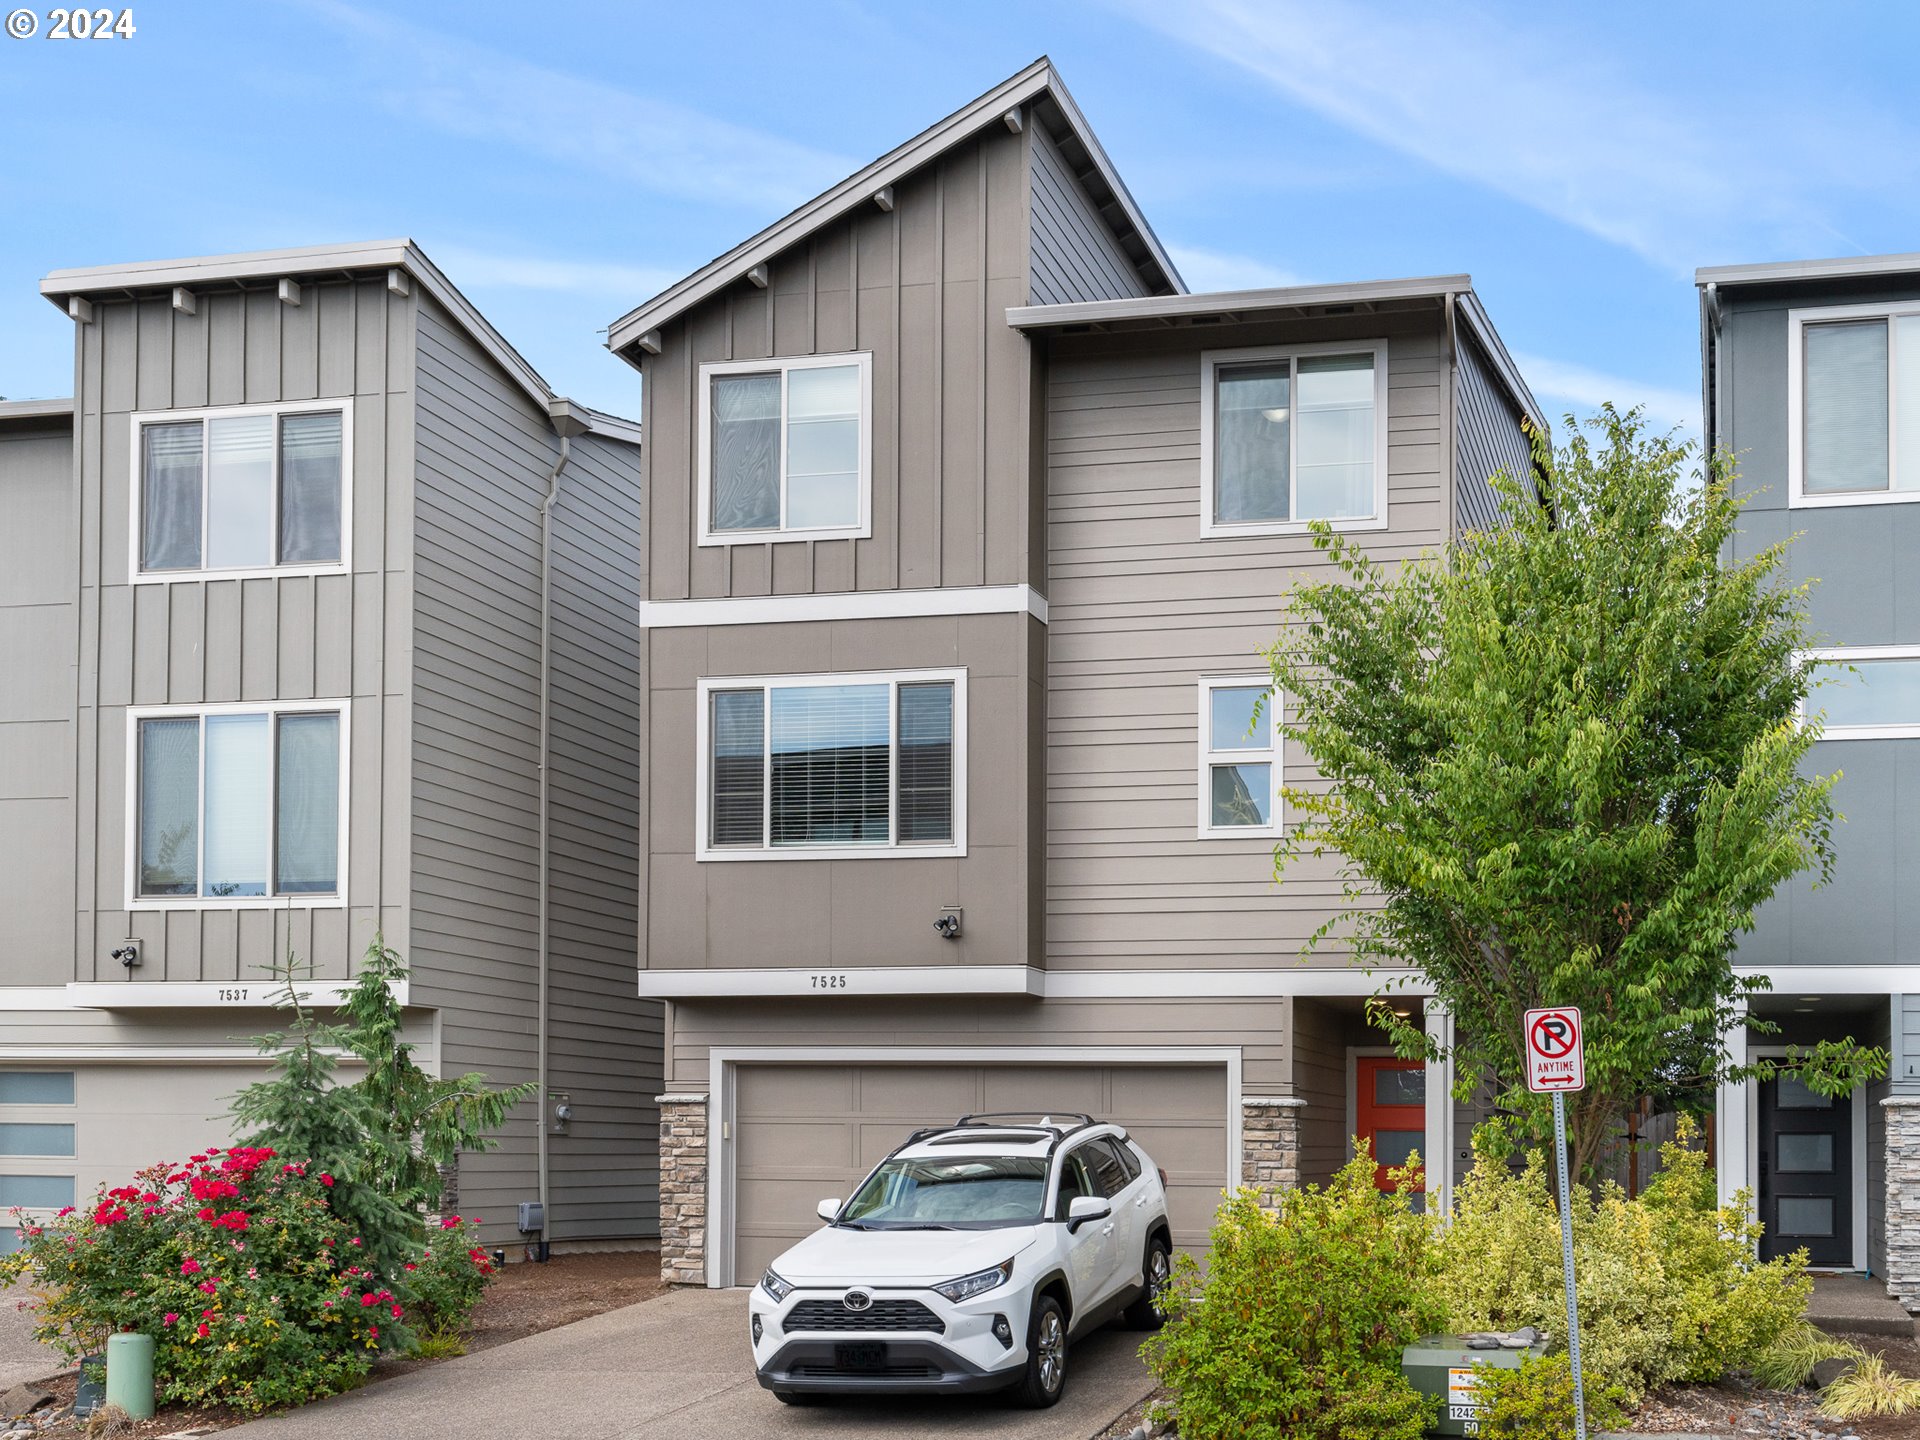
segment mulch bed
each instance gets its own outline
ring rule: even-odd
[[[660,1257],[655,1250],[559,1255],[545,1264],[511,1263],[491,1282],[473,1314],[466,1338],[468,1354],[488,1349],[621,1307],[654,1298],[667,1288],[660,1278]],[[228,1429],[255,1417],[234,1411],[165,1407],[153,1419],[114,1431],[116,1440],[145,1440],[195,1428]],[[395,1358],[379,1361],[368,1383],[373,1384],[441,1361]],[[61,1409],[71,1403],[77,1379],[70,1371],[37,1384],[57,1396]],[[61,1440],[86,1434],[86,1421],[70,1419],[38,1433]]]

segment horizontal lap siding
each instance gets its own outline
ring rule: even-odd
[[[559,446],[545,418],[436,305],[422,301],[419,326],[419,435],[414,526],[417,568],[413,825],[414,1000],[440,1008],[448,1073],[479,1069],[498,1085],[537,1077],[540,613],[540,508]],[[657,1229],[654,1096],[658,1080],[658,1013],[634,994],[637,836],[639,498],[637,456],[626,446],[588,436],[576,441],[554,517],[549,1090],[570,1095],[576,1118],[571,1133],[551,1139],[552,1239],[631,1237]],[[518,1106],[495,1152],[462,1157],[460,1204],[506,1238],[516,1202],[537,1198],[538,1103]]]
[[[1049,304],[1134,297],[1150,293],[1104,220],[1099,216],[1062,153],[1040,124],[1031,125],[1031,270],[1030,303]]]
[[[1155,339],[1133,335],[1110,341],[1060,342],[1051,362],[1047,404],[1049,588],[1046,951],[1050,968],[1270,967],[1296,964],[1309,937],[1342,905],[1338,858],[1300,862],[1276,888],[1269,839],[1197,839],[1198,679],[1204,675],[1260,675],[1285,618],[1284,595],[1300,578],[1329,573],[1307,537],[1201,538],[1200,347],[1192,335]],[[1408,560],[1442,541],[1446,519],[1441,453],[1441,376],[1436,327],[1424,319],[1374,317],[1355,328],[1207,333],[1207,348],[1388,335],[1389,529],[1356,536],[1378,561]],[[1312,781],[1306,756],[1290,746],[1284,758],[1289,782]],[[1315,953],[1316,963],[1342,963],[1337,938]]]
[[[892,211],[866,205],[767,261],[767,288],[742,280],[663,328],[661,354],[644,358],[651,592],[654,600],[1016,583],[1033,579],[1036,562],[1027,491],[1030,362],[1027,341],[1005,324],[1005,310],[1027,299],[1027,183],[1022,140],[997,125],[895,184]],[[873,354],[871,538],[704,547],[697,545],[698,381],[702,362],[854,352]]]
[[[294,952],[322,978],[343,978],[377,930],[399,946],[407,943],[405,792],[389,778],[406,763],[409,681],[404,661],[411,590],[407,472],[413,427],[411,303],[372,281],[309,284],[298,307],[281,303],[271,291],[201,294],[194,315],[176,312],[166,300],[96,303],[94,323],[79,327],[80,613],[77,921],[70,978],[87,982],[125,978],[107,952],[129,933],[144,940],[142,981],[258,979],[263,966]],[[347,909],[126,911],[127,706],[351,697]],[[129,539],[133,412],[335,398],[352,411],[352,575],[129,584]]]

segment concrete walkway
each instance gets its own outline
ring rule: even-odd
[[[283,1415],[237,1427],[221,1440],[336,1440],[344,1433],[414,1440],[513,1440],[550,1437],[587,1440],[759,1440],[763,1437],[1004,1437],[1008,1440],[1088,1440],[1151,1392],[1152,1384],[1136,1353],[1141,1335],[1106,1329],[1075,1344],[1066,1397],[1050,1411],[1025,1411],[995,1397],[889,1398],[788,1408],[755,1382],[748,1353],[745,1292],[682,1290],[490,1350],[431,1366]]]
[[[0,1287],[0,1392],[20,1382],[40,1379],[54,1374],[67,1367],[59,1353],[31,1339],[32,1317],[19,1306],[29,1298],[29,1289],[23,1281],[10,1286]]]
[[[1811,1323],[1825,1331],[1874,1334],[1912,1339],[1916,1334],[1912,1316],[1887,1294],[1885,1281],[1860,1275],[1816,1275],[1805,1315]]]

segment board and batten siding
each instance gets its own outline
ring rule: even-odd
[[[1376,317],[1188,332],[1056,341],[1047,390],[1049,559],[1046,954],[1049,969],[1291,967],[1314,931],[1342,904],[1341,862],[1336,857],[1298,862],[1275,887],[1271,838],[1197,839],[1198,679],[1210,675],[1258,675],[1284,621],[1286,592],[1302,577],[1330,573],[1308,536],[1201,537],[1200,349],[1387,337],[1389,529],[1359,533],[1365,551],[1383,563],[1409,559],[1443,542],[1448,521],[1443,456],[1443,366],[1436,315]],[[1290,745],[1284,757],[1288,782],[1313,782],[1306,755]],[[1328,939],[1311,963],[1344,964],[1341,944]]]
[[[0,653],[8,657],[6,685],[0,688],[0,913],[8,917],[0,941],[0,974],[9,984],[63,984],[73,978],[75,843],[75,634],[78,621],[72,437],[65,416],[0,430],[0,497],[8,522],[0,531]]]
[[[1151,293],[1093,204],[1043,123],[1030,124],[1031,144],[1030,304],[1051,304],[1136,297]]]
[[[78,327],[76,442],[79,451],[77,795],[80,835],[71,980],[102,981],[126,978],[107,952],[129,934],[145,941],[140,980],[254,980],[290,951],[313,966],[317,979],[343,979],[377,930],[402,949],[407,943],[405,880],[409,863],[405,792],[387,779],[407,758],[411,536],[404,468],[412,449],[412,303],[373,281],[309,283],[300,306],[282,304],[271,290],[201,294],[195,315],[175,311],[166,299],[94,302],[94,321]],[[128,911],[126,900],[127,710],[128,706],[346,698],[351,718],[346,906],[274,909],[170,908]],[[134,412],[337,398],[352,411],[352,574],[130,584],[129,537]]]
[[[891,213],[867,204],[768,261],[766,289],[742,280],[662,327],[660,354],[643,357],[651,600],[1034,583],[1037,564],[1028,489],[1031,360],[1026,340],[1005,325],[1005,310],[1027,300],[1028,202],[1024,140],[996,124],[895,185]],[[855,352],[873,354],[871,538],[698,546],[698,369],[703,362]]]
[[[540,509],[560,445],[546,417],[433,301],[421,299],[418,322],[418,426],[413,524],[415,570],[412,843],[413,1002],[443,1013],[443,1062],[451,1074],[479,1069],[498,1085],[536,1078],[540,636]],[[659,1009],[635,995],[637,849],[639,474],[632,447],[587,436],[575,440],[555,511],[552,734],[549,1090],[572,1097],[572,1133],[551,1139],[555,1240],[641,1236],[657,1228],[654,1097],[659,1079]],[[515,1109],[496,1152],[462,1157],[460,1203],[505,1235],[516,1202],[536,1198],[532,1163],[546,1106],[531,1099]]]

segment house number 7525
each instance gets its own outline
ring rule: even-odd
[[[843,973],[835,974],[811,974],[811,988],[818,989],[845,989],[847,985],[847,976]]]

